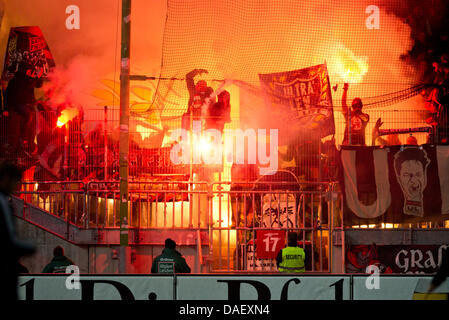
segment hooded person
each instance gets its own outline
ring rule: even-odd
[[[182,256],[181,253],[176,250],[176,242],[169,238],[165,240],[165,247],[160,255],[155,258],[152,265],[151,273],[190,273],[191,271],[185,260]]]

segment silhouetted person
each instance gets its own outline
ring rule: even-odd
[[[165,240],[165,247],[162,252],[162,254],[156,257],[152,264],[151,273],[190,273],[191,271],[185,260],[182,256],[176,249],[176,242],[169,238]]]
[[[182,124],[182,128],[186,130],[190,130],[191,121],[196,121],[200,120],[207,115],[208,109],[208,105],[215,104],[215,99],[210,99],[211,94],[213,93],[213,89],[207,86],[207,82],[204,80],[199,80],[196,84],[193,77],[200,75],[204,73],[208,74],[208,71],[204,69],[195,69],[186,74],[186,83],[189,94],[188,111],[183,115]],[[207,99],[208,103],[205,103]]]
[[[208,113],[208,117],[206,123],[207,128],[212,128],[217,130],[223,133],[225,123],[231,122],[230,113],[230,96],[229,92],[225,90],[218,95],[218,102],[213,104],[209,108]]]
[[[5,95],[4,99],[5,109],[9,112],[8,129],[8,133],[9,147],[17,152],[22,149],[30,153],[35,152],[36,146],[34,142],[36,131],[36,114],[35,116],[36,101],[34,89],[42,87],[43,79],[33,78],[29,76],[30,66],[26,63],[22,63],[12,79],[9,82],[5,91]]]
[[[365,146],[365,130],[367,125],[369,121],[369,115],[362,112],[363,104],[361,98],[354,98],[352,102],[351,110],[349,110],[346,100],[347,100],[347,93],[349,86],[347,82],[344,85],[342,100],[342,112],[345,118],[346,125],[344,135],[343,145],[360,145]]]
[[[35,251],[35,247],[31,243],[24,241],[18,239],[15,227],[13,213],[14,212],[11,201],[11,194],[16,190],[20,183],[22,176],[22,172],[14,164],[7,162],[0,163],[0,242],[2,245],[2,257],[0,265],[0,273],[2,276],[2,280],[0,288],[0,301],[9,300],[17,300],[17,291],[19,267],[19,258],[26,255],[31,254]]]
[[[53,253],[54,256],[51,262],[45,266],[42,272],[43,273],[66,273],[66,269],[68,266],[75,265],[73,261],[68,258],[64,255],[64,249],[60,246],[58,246],[54,248]]]
[[[200,108],[205,101],[205,99],[211,95],[213,91],[213,89],[207,86],[207,82],[204,80],[199,80],[195,85],[194,78],[196,75],[200,75],[204,73],[208,74],[208,71],[204,69],[195,69],[186,74],[186,82],[187,88],[189,92],[189,100],[188,105],[189,109],[188,112],[190,112],[190,108],[193,108],[193,114],[199,116],[201,112],[196,108]]]

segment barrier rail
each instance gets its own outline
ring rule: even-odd
[[[277,270],[275,259],[258,259],[255,253],[257,245],[272,241],[278,241],[283,244],[289,232],[299,233],[300,243],[306,250],[306,270],[311,271],[330,272],[331,241],[333,229],[333,211],[334,205],[329,205],[332,200],[329,196],[332,189],[332,184],[322,184],[318,183],[304,184],[286,182],[224,183],[212,183],[211,192],[212,199],[211,203],[214,223],[211,227],[211,242],[213,246],[214,265],[213,269],[218,271],[247,270],[258,272],[272,272]],[[272,238],[261,239],[263,231],[281,231]],[[223,190],[223,186],[228,186],[228,190]],[[277,238],[282,235],[284,239]]]
[[[169,230],[208,230],[210,255],[206,258],[213,261],[211,270],[272,272],[277,270],[274,260],[262,261],[256,258],[254,253],[258,233],[265,230],[284,231],[284,237],[289,232],[297,232],[307,253],[307,271],[330,271],[331,243],[334,217],[332,200],[329,196],[333,188],[333,184],[278,182],[222,182],[216,183],[180,181],[140,181],[130,182],[129,193],[129,227],[140,229]],[[119,183],[115,181],[92,181],[87,183],[81,182],[25,182],[18,195],[28,204],[42,209],[81,228],[119,228]],[[278,239],[282,244],[285,239]]]

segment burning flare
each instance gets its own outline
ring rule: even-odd
[[[64,126],[66,123],[70,121],[78,115],[79,113],[78,109],[74,108],[69,108],[61,111],[61,115],[58,118],[57,122],[57,126],[60,127]]]
[[[335,73],[337,73],[344,82],[351,83],[360,83],[368,70],[368,65],[365,58],[360,57],[356,57],[352,51],[342,46],[336,50],[335,69]]]

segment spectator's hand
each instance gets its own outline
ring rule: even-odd
[[[382,123],[381,118],[378,118],[375,125],[373,129],[373,139],[375,140],[379,135],[379,128],[382,126],[383,122]]]
[[[382,125],[383,123],[381,120],[381,118],[378,118],[377,120],[374,128],[378,130]]]
[[[348,83],[344,83],[343,91],[344,89],[345,91],[348,90],[349,86],[349,84]]]

